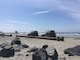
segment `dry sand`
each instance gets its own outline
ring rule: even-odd
[[[80,39],[70,38],[65,38],[65,41],[63,42],[59,41],[47,40],[41,39],[27,38],[21,38],[21,42],[24,44],[26,44],[30,46],[31,47],[41,47],[45,44],[54,46],[56,49],[59,55],[59,60],[60,60],[61,57],[65,57],[66,59],[67,60],[80,60],[80,56],[69,56],[64,54],[64,50],[68,48],[73,47],[77,45],[80,45]],[[23,49],[19,52],[15,53],[15,56],[14,57],[6,58],[0,57],[0,60],[32,60],[32,56],[30,55],[31,56],[27,56],[25,55],[29,53],[25,52],[29,49]],[[6,43],[11,43],[11,41],[16,37],[12,36],[14,37],[6,37],[4,38],[0,37],[0,44],[4,43],[8,42]]]

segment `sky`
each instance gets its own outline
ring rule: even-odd
[[[43,32],[47,30],[55,30],[57,32],[80,32],[80,0],[0,0],[0,31],[7,32],[12,32],[16,30],[22,32],[28,32],[36,30],[40,32]]]

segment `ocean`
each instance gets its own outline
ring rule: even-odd
[[[80,32],[56,32],[56,36],[65,37],[77,38],[79,38],[80,40]],[[45,34],[44,31],[43,33],[39,33],[39,35]]]
[[[80,40],[80,32],[57,32],[56,35],[59,36],[68,37],[75,38],[79,38]]]

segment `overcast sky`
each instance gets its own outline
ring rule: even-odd
[[[39,32],[43,32],[47,30],[55,30],[57,32],[80,32],[80,0],[0,0],[0,31],[8,32],[12,32],[16,30],[23,32],[25,32],[23,31],[27,32],[35,30],[38,30]]]

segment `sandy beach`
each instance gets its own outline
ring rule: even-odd
[[[74,47],[78,45],[80,45],[80,39],[70,38],[64,38],[64,42],[60,41],[48,40],[42,39],[28,38],[20,38],[20,39],[22,43],[22,44],[26,44],[30,46],[31,47],[36,47],[40,48],[44,45],[46,44],[52,46],[54,46],[56,49],[59,55],[58,59],[59,57],[59,60],[60,60],[61,56],[62,57],[66,58],[66,60],[80,60],[80,56],[69,56],[66,54],[64,54],[64,50],[68,48]],[[14,57],[6,58],[0,57],[0,60],[32,60],[32,55],[27,56],[25,55],[29,53],[25,52],[29,49],[27,47],[26,49],[22,49],[20,52],[16,52]],[[11,41],[16,37],[14,36],[12,37],[3,37],[5,38],[0,37],[0,44],[5,43],[11,43]]]

